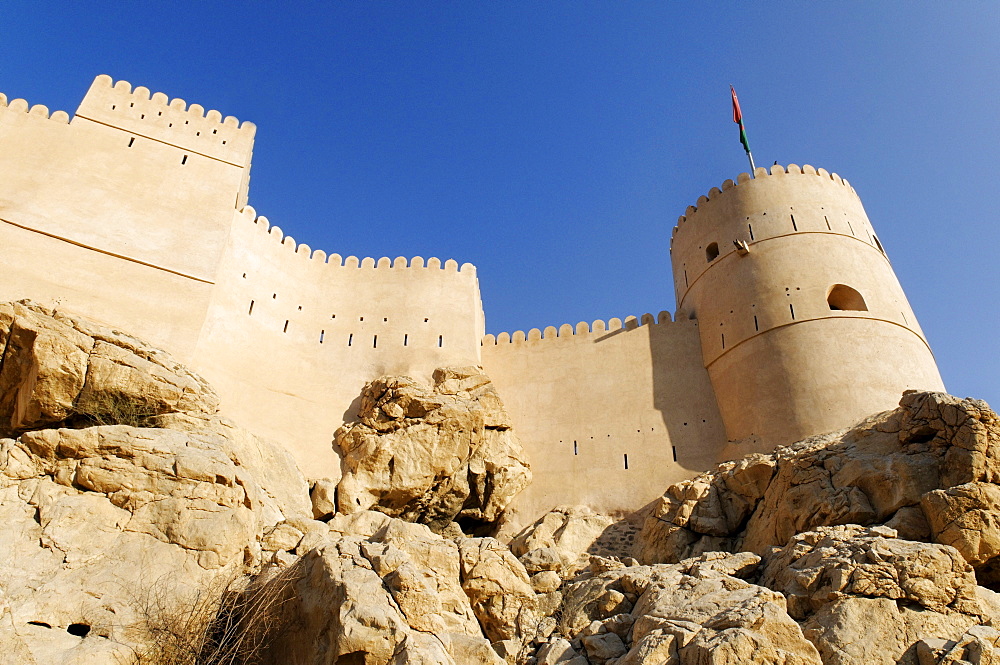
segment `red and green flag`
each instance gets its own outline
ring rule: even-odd
[[[733,86],[731,85],[731,92],[733,112],[733,121],[738,124],[740,131],[740,140],[750,161],[751,169],[751,175],[755,169],[755,167],[747,138],[743,121],[742,114],[737,95]]]

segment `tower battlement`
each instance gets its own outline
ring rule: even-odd
[[[115,82],[110,76],[100,75],[95,79],[76,112],[76,117],[96,122],[188,151],[242,167],[249,167],[256,130],[254,123],[246,121],[241,123],[233,116],[224,117],[218,110],[207,110],[199,104],[188,105],[182,98],[170,99],[162,92],[150,93],[149,89],[141,86],[133,88],[129,82],[122,80]]]

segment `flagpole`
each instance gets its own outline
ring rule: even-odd
[[[746,153],[748,157],[750,165],[750,174],[753,178],[755,173],[756,168],[752,154],[748,149]]]

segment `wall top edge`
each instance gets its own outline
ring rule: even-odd
[[[574,326],[570,324],[564,324],[559,327],[549,326],[541,330],[533,328],[526,333],[520,329],[514,333],[502,332],[496,335],[490,334],[485,335],[482,342],[482,346],[488,346],[529,341],[547,340],[594,334],[603,334],[623,330],[632,330],[644,326],[671,324],[673,320],[669,312],[662,311],[654,317],[651,313],[645,313],[640,317],[628,316],[623,320],[616,317],[608,320],[596,320],[591,323],[584,321],[579,322]]]
[[[328,254],[322,250],[314,250],[304,243],[298,243],[290,236],[284,234],[280,227],[271,224],[267,217],[258,215],[252,206],[247,205],[238,213],[244,220],[254,224],[257,230],[268,235],[281,248],[301,258],[336,267],[363,269],[409,269],[416,268],[437,269],[476,277],[476,266],[470,263],[459,264],[455,259],[448,259],[443,262],[437,257],[425,258],[418,256],[410,258],[399,256],[394,258],[384,257],[369,257],[343,256],[337,253]]]
[[[853,189],[848,181],[835,173],[831,173],[822,168],[818,169],[810,165],[799,166],[795,164],[784,166],[775,164],[769,171],[763,167],[757,167],[752,178],[749,173],[744,172],[739,174],[736,180],[728,179],[722,183],[720,187],[714,187],[705,195],[699,197],[695,205],[688,206],[684,214],[678,218],[677,225],[673,227],[671,238],[671,246],[675,237],[683,225],[695,215],[700,207],[728,191],[756,180],[765,178],[784,177],[791,175],[811,176],[820,178],[833,184],[845,187],[854,194]]]

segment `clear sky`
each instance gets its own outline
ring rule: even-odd
[[[0,1],[0,92],[73,113],[94,76],[103,73],[258,124],[249,202],[298,241],[343,256],[432,256],[477,264],[489,333],[674,310],[668,251],[671,228],[689,204],[747,167],[730,110],[728,85],[737,87],[757,164],[810,164],[844,175],[858,191],[938,358],[949,391],[1000,405],[1000,211],[997,165],[1000,153],[1000,3],[993,2],[475,2],[30,2]]]

